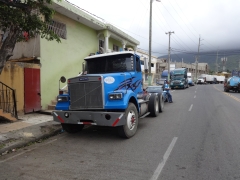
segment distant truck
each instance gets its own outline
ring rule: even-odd
[[[217,83],[221,83],[221,85],[224,81],[225,79],[225,76],[217,76],[216,79],[217,79]]]
[[[232,91],[240,93],[240,77],[234,76],[232,77],[231,77],[227,79],[225,79],[224,84],[224,92],[227,92]]]
[[[187,68],[178,68],[173,70],[172,71],[171,81],[170,85],[171,89],[179,88],[184,89],[189,87],[188,83],[187,72]]]
[[[167,80],[168,78],[168,70],[164,70],[161,75],[161,79],[163,79]],[[170,79],[172,75],[172,71],[170,69]]]
[[[213,75],[207,75],[205,76],[206,78],[206,83],[213,84],[214,80],[214,79]]]
[[[205,84],[206,84],[206,77],[202,76],[200,76],[199,78],[198,76],[197,83],[198,84],[202,84],[200,85]]]
[[[192,79],[192,74],[191,73],[187,73],[188,84],[191,86],[194,86],[194,83]]]

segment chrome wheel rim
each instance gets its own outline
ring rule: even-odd
[[[130,110],[127,116],[127,125],[130,130],[133,130],[136,125],[136,115],[134,111],[132,110]]]

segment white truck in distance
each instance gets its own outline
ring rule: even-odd
[[[215,77],[217,78],[217,83],[221,83],[222,84],[224,82],[225,78],[225,76],[219,76]]]
[[[214,81],[214,77],[211,75],[207,75],[205,76],[206,78],[206,83],[212,84]]]

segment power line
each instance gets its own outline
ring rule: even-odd
[[[183,31],[185,33],[189,38],[190,39],[195,43],[190,36],[188,36],[188,35],[181,26],[171,14],[165,6],[163,4],[163,6],[171,16],[180,27]]]

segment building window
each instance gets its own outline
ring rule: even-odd
[[[119,47],[117,45],[113,45],[113,51],[117,51],[115,52],[119,51]]]
[[[99,40],[99,50],[101,50],[101,48],[104,48],[104,41],[103,40]]]
[[[65,24],[52,20],[52,22],[48,24],[48,30],[50,30],[61,38],[63,39],[67,39],[66,30],[66,24]]]

